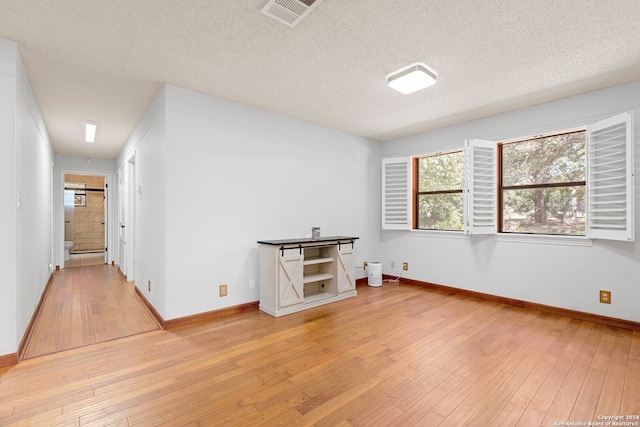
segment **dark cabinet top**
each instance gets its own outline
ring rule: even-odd
[[[258,241],[259,244],[272,245],[302,244],[323,242],[342,241],[351,241],[359,239],[359,237],[345,236],[327,236],[314,239],[315,238],[296,238],[288,239],[270,240],[266,240]]]

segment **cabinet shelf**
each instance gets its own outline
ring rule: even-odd
[[[304,304],[309,304],[318,301],[330,298],[334,298],[335,296],[334,294],[328,293],[324,292],[326,293],[320,293],[314,294],[307,296],[305,296],[304,300]]]
[[[305,258],[303,264],[306,265],[322,264],[327,263],[333,262],[335,260],[331,257],[312,257],[310,258]]]
[[[332,274],[323,273],[321,274],[314,274],[308,275],[303,277],[303,283],[309,283],[321,281],[325,280],[330,280],[334,277],[333,276]]]

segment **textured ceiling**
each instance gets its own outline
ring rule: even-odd
[[[532,0],[528,1],[498,0],[434,1],[430,0],[325,0],[293,29],[258,12],[266,0],[0,0],[0,37],[17,41],[56,153],[114,159],[163,83],[167,83],[382,141],[609,86],[640,79],[640,0]],[[385,85],[388,74],[414,62],[424,62],[438,74],[438,84],[415,94],[401,95]],[[83,142],[85,119],[99,123],[95,144]]]

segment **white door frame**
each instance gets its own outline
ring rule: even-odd
[[[127,281],[135,281],[135,238],[136,186],[135,153],[118,169],[118,215],[118,263],[121,273],[126,277]]]
[[[106,172],[98,170],[94,171],[79,169],[60,169],[60,174],[58,180],[56,193],[60,200],[58,212],[59,216],[58,225],[59,233],[58,231],[59,241],[54,243],[57,248],[58,260],[58,264],[60,268],[64,268],[64,190],[65,175],[70,174],[94,176],[101,176],[105,178],[105,183],[109,188],[113,188],[114,176],[113,172]],[[116,252],[113,248],[112,242],[115,242],[114,229],[114,223],[116,219],[113,214],[105,216],[105,238],[107,250],[105,256],[105,263],[115,262],[115,258]],[[113,212],[113,198],[107,196],[105,200],[105,208],[107,212]]]

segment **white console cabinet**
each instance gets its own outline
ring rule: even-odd
[[[315,239],[293,239],[260,241],[260,310],[276,317],[296,312],[321,305],[356,296],[355,261],[355,241],[358,237],[332,236]]]

